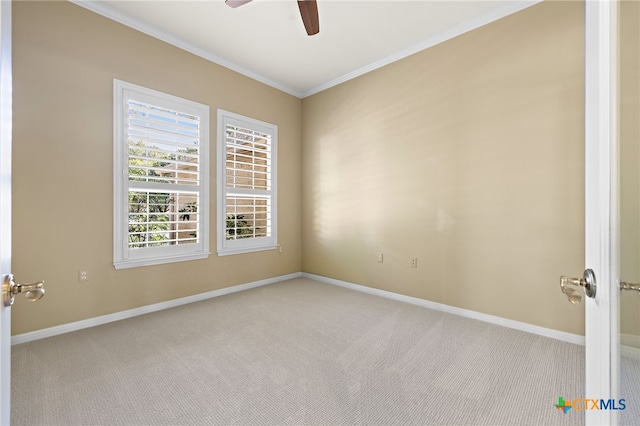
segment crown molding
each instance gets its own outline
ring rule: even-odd
[[[279,90],[299,98],[304,98],[320,92],[380,68],[473,30],[525,9],[539,3],[544,0],[522,0],[510,1],[489,11],[439,33],[425,40],[370,64],[317,86],[309,90],[301,92],[272,80],[203,49],[197,47],[183,40],[173,36],[152,25],[123,13],[100,0],[68,0],[72,3],[179,48]]]
[[[354,71],[322,84],[302,93],[302,99],[380,68],[414,54],[432,47],[483,26],[542,2],[544,0],[517,0],[507,2],[503,5],[499,6],[439,33],[421,42],[414,44],[409,47]]]
[[[183,40],[169,34],[158,28],[138,19],[132,17],[108,5],[106,2],[98,0],[67,0],[72,3],[124,25],[165,42],[209,61],[217,64],[262,83],[299,98],[302,98],[302,93],[265,77],[210,52],[195,46]]]

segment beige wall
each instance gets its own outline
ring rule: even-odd
[[[34,305],[18,297],[13,312],[13,334],[22,333],[231,286],[300,271],[301,143],[301,100],[193,55],[67,2],[15,2],[13,6],[14,76],[14,129],[13,272],[21,283],[46,279],[46,296]],[[211,248],[214,253],[206,260],[116,271],[112,264],[112,150],[112,87],[114,77],[209,105],[211,114]],[[222,257],[215,256],[215,137],[217,107],[279,125],[279,241],[285,250],[281,255],[274,251]],[[89,270],[90,281],[84,285],[77,282],[80,268]]]
[[[584,332],[584,305],[570,305],[559,290],[559,275],[581,273],[584,263],[584,110],[583,5],[579,2],[545,2],[303,100],[303,178],[302,267],[304,271],[562,331],[580,334]],[[418,269],[410,269],[410,257],[418,257]],[[377,263],[377,253],[384,253],[384,263]]]
[[[300,270],[568,332],[583,334],[583,305],[571,306],[558,290],[560,274],[579,274],[583,267],[584,239],[583,182],[583,6],[579,3],[543,3],[311,97],[300,100],[66,2],[14,3],[14,222],[13,271],[22,282],[46,279],[47,295],[35,305],[18,298],[13,314],[14,335]],[[279,125],[279,239],[285,251],[210,258],[206,260],[117,271],[112,266],[112,83],[113,77],[211,105],[212,132],[218,107]],[[89,270],[90,283],[79,285],[77,275],[80,268]],[[211,204],[215,213],[215,167],[211,168]],[[418,257],[418,269],[409,268],[410,257]],[[375,261],[378,253],[384,253],[384,263]],[[211,244],[215,248],[215,230],[212,225]]]
[[[620,162],[621,172],[620,181],[621,213],[620,218],[621,252],[621,279],[633,283],[640,283],[640,145],[640,70],[640,3],[627,1],[621,3],[620,55]],[[623,344],[640,347],[640,296],[636,292],[626,291],[621,293],[621,340]]]

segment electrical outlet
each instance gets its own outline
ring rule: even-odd
[[[276,246],[278,247],[278,253],[281,254],[283,253],[283,247],[280,245]]]
[[[86,270],[79,270],[78,273],[78,281],[81,282],[87,282],[89,279],[88,271]]]
[[[384,258],[382,253],[378,254],[377,258],[377,262],[379,263],[383,263]]]
[[[417,257],[412,257],[410,261],[410,267],[413,268],[417,268],[418,261]]]

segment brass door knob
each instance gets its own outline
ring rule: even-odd
[[[2,275],[2,297],[4,306],[12,306],[15,296],[20,293],[24,293],[27,300],[32,301],[36,301],[43,297],[45,292],[44,285],[44,281],[40,281],[32,284],[21,284],[15,283],[13,274]]]
[[[589,298],[594,298],[596,294],[596,284],[595,273],[590,269],[586,269],[583,274],[583,278],[575,278],[563,276],[560,277],[560,283],[561,291],[567,296],[570,303],[575,304],[582,302],[582,295],[580,289],[581,287]]]

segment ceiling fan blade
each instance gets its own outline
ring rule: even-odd
[[[317,5],[316,0],[297,0],[301,15],[306,31],[309,36],[317,34],[319,31],[319,21]]]
[[[225,3],[229,6],[233,8],[236,8],[249,2],[253,0],[225,0]]]

